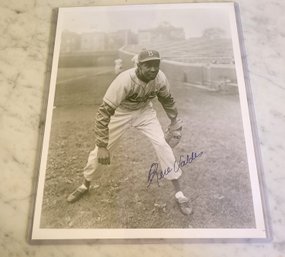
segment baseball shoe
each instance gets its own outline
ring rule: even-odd
[[[187,216],[191,215],[193,212],[193,210],[189,200],[187,197],[183,197],[176,199],[177,202],[180,210],[182,214],[183,214]]]
[[[89,191],[89,190],[84,184],[80,186],[68,196],[67,201],[70,203],[76,202],[77,201]]]

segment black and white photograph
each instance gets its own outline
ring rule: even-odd
[[[250,104],[250,91],[245,79],[236,10],[233,3],[182,4],[154,4],[59,8],[44,133],[39,168],[32,232],[31,238],[35,240],[72,239],[199,238],[221,238],[225,239],[266,238],[267,234],[265,225],[258,151],[255,143],[254,130],[255,126]]]

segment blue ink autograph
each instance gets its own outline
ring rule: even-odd
[[[198,153],[194,152],[192,152],[190,156],[188,153],[185,157],[185,155],[181,155],[178,161],[176,159],[173,165],[173,167],[168,167],[164,170],[158,170],[159,164],[157,163],[152,163],[149,171],[148,178],[148,183],[147,187],[148,187],[152,184],[155,179],[157,183],[159,187],[160,186],[159,181],[172,172],[178,172],[180,168],[181,168],[192,163],[197,158],[202,156],[203,152]]]

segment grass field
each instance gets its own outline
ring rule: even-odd
[[[62,80],[57,88],[55,102],[46,177],[41,222],[41,227],[46,228],[255,228],[251,191],[241,119],[239,100],[237,95],[210,92],[184,85],[181,83],[170,81],[176,87],[171,89],[176,100],[180,115],[184,120],[183,138],[181,142],[174,150],[175,156],[179,156],[203,151],[203,155],[190,164],[185,166],[182,181],[185,194],[191,199],[194,209],[194,214],[187,218],[181,214],[174,200],[174,192],[170,182],[162,180],[160,186],[154,183],[147,188],[147,178],[150,165],[157,160],[151,145],[146,138],[133,129],[129,130],[113,153],[110,166],[98,170],[94,179],[91,190],[87,196],[73,204],[67,203],[66,198],[83,180],[82,170],[86,163],[89,151],[93,150],[95,141],[94,122],[97,109],[108,86],[114,77],[109,67],[96,74],[97,70],[58,70]],[[166,128],[169,122],[161,106],[155,101],[155,105],[161,125]]]

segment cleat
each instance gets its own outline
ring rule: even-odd
[[[191,215],[193,212],[193,210],[189,200],[187,197],[184,197],[176,199],[177,202],[180,210],[182,214],[186,215],[187,216]]]
[[[76,202],[77,201],[89,191],[87,187],[84,185],[82,185],[80,186],[68,196],[67,201],[70,203]]]

